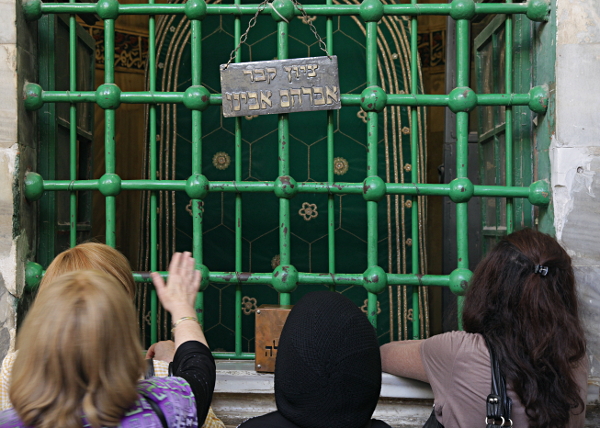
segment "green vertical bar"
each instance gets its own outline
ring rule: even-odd
[[[465,87],[469,86],[469,71],[470,67],[469,48],[469,21],[465,20],[457,20],[456,25],[456,78],[458,87]],[[458,112],[456,115],[456,131],[457,139],[456,156],[457,162],[456,169],[458,178],[467,177],[468,165],[468,150],[469,114],[466,112]],[[468,207],[466,202],[456,204],[457,240],[457,246],[458,268],[469,269],[468,246]],[[458,322],[459,328],[462,328],[462,310],[463,297],[458,297]]]
[[[39,173],[46,179],[56,179],[56,163],[55,159],[56,149],[56,103],[45,103],[39,111],[38,118],[40,125],[40,134]],[[55,27],[56,17],[52,15],[43,15],[40,20],[38,27],[40,78],[40,85],[46,90],[55,91]],[[39,201],[40,213],[40,225],[39,262],[46,267],[54,258],[56,235],[56,192],[50,191]]]
[[[150,270],[154,271],[158,270],[157,219],[157,195],[156,191],[151,191],[150,198]],[[150,160],[149,173],[149,178],[156,182],[158,169],[157,158],[156,138],[157,134],[156,111],[156,104],[149,104],[149,156]],[[156,46],[155,23],[155,16],[149,15],[149,22],[148,49],[148,75],[149,89],[152,94],[156,91]],[[155,343],[158,340],[157,325],[158,301],[155,289],[151,289],[150,296],[151,323],[150,328],[150,333],[151,343]],[[148,4],[154,4],[154,0],[148,0]]]
[[[242,272],[242,194],[238,192],[235,196],[235,272]],[[235,351],[236,357],[241,356],[242,350],[242,285],[238,283],[235,290]],[[235,123],[234,135],[235,143],[235,182],[242,182],[242,124],[241,117],[235,117]],[[240,16],[236,16],[234,22],[234,49],[241,37],[241,20]],[[236,52],[235,63],[241,62],[241,49]],[[241,5],[241,0],[235,0],[234,4]]]
[[[191,20],[191,78],[193,86],[200,86],[202,73],[201,64],[202,52],[201,47],[201,21],[197,20]],[[200,199],[196,199],[192,201],[193,223],[193,256],[196,262],[196,266],[198,269],[203,262],[203,232],[202,228],[203,216],[203,210]],[[199,110],[192,110],[192,174],[201,174],[202,170],[202,132],[201,123],[202,115]],[[203,292],[199,292],[196,301],[196,311],[198,315],[199,322],[203,325]]]
[[[411,218],[411,234],[412,238],[411,257],[412,273],[419,274],[419,229],[418,206],[418,196],[412,197]],[[419,145],[418,120],[417,107],[411,109],[411,172],[411,179],[412,183],[418,183],[418,149]],[[418,31],[418,23],[416,17],[411,17],[411,94],[417,95],[418,91],[418,43],[417,39]],[[412,308],[413,312],[412,321],[412,325],[413,339],[420,339],[419,304],[419,290],[417,286],[411,286]],[[417,5],[417,0],[410,0],[413,5]]]
[[[115,173],[115,109],[105,109],[105,170],[107,174]],[[108,19],[104,21],[105,53],[105,83],[114,83],[114,43],[115,23],[114,19]],[[106,196],[106,243],[112,247],[116,247],[116,234],[115,221],[116,217],[115,196]]]
[[[75,15],[70,15],[69,20],[69,78],[70,76],[69,88],[72,92],[77,90],[77,65],[76,61],[77,47],[77,27]],[[71,103],[69,110],[70,116],[69,120],[70,144],[70,180],[77,180],[77,111],[76,104]],[[77,195],[75,191],[70,191],[70,213],[69,230],[70,246],[73,247],[77,244]],[[70,3],[74,3],[76,0],[69,0]]]
[[[329,193],[328,198],[328,256],[329,254],[328,265],[329,273],[333,274],[336,270],[335,263],[335,258],[336,254],[335,247],[335,196]],[[331,185],[335,181],[334,170],[334,115],[332,109],[327,112],[327,153],[328,165],[327,169],[328,177],[328,181]],[[332,16],[328,16],[326,24],[326,44],[329,55],[333,55],[333,25]],[[333,0],[327,0],[326,3],[328,6],[333,4]],[[335,283],[330,286],[330,291],[335,291]]]
[[[291,265],[291,260],[290,247],[291,242],[290,217],[290,201],[282,197],[279,202],[280,210],[280,227],[279,231],[280,241],[280,261],[281,265]],[[278,124],[279,158],[279,176],[289,176],[289,127],[287,114],[280,114]],[[278,59],[288,59],[288,26],[287,22],[282,21],[278,23]],[[278,302],[282,305],[290,305],[290,293],[280,293]]]
[[[508,95],[512,94],[513,90],[513,20],[511,15],[507,15],[505,23],[505,90]],[[507,106],[505,112],[505,143],[506,169],[505,173],[506,177],[506,186],[513,186],[513,107]],[[514,219],[513,198],[506,198],[506,231],[508,235],[514,231]],[[507,0],[506,3],[512,3],[512,0]]]
[[[367,207],[367,267],[376,266],[378,261],[378,202],[372,201],[366,201]],[[366,70],[367,86],[373,86],[378,85],[377,52],[377,22],[366,22]],[[367,130],[367,176],[378,176],[378,112],[367,112]],[[377,297],[374,293],[368,292],[367,312],[369,320],[376,329],[377,326]]]

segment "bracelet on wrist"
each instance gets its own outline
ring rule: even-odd
[[[181,323],[185,321],[193,321],[199,324],[200,326],[200,324],[196,317],[191,317],[187,316],[189,317],[183,317],[176,321],[177,322],[172,323],[172,327],[171,331],[174,332],[177,326]]]

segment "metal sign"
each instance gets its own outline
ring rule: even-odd
[[[221,65],[220,70],[223,113],[224,117],[246,116],[335,109],[341,109],[341,104],[337,60],[337,56],[327,56],[296,59],[232,63],[227,66]]]

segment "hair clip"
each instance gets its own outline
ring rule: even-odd
[[[540,265],[536,265],[534,273],[538,274],[539,273],[540,275],[545,277],[548,273],[549,268],[546,266]]]

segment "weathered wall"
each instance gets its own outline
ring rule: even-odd
[[[551,146],[552,180],[557,237],[572,256],[575,264],[582,305],[582,314],[586,328],[591,365],[590,372],[592,385],[598,386],[600,379],[600,180],[596,175],[600,170],[600,28],[600,3],[596,0],[557,0],[556,120],[556,130]]]
[[[0,169],[0,361],[14,340],[16,301],[15,297],[21,294],[24,281],[24,260],[30,256],[29,252],[34,234],[33,210],[22,196],[23,178],[25,171],[34,165],[36,141],[34,124],[35,116],[24,111],[20,89],[25,79],[34,80],[37,74],[36,57],[36,40],[35,28],[25,23],[16,2],[12,0],[0,0]]]

